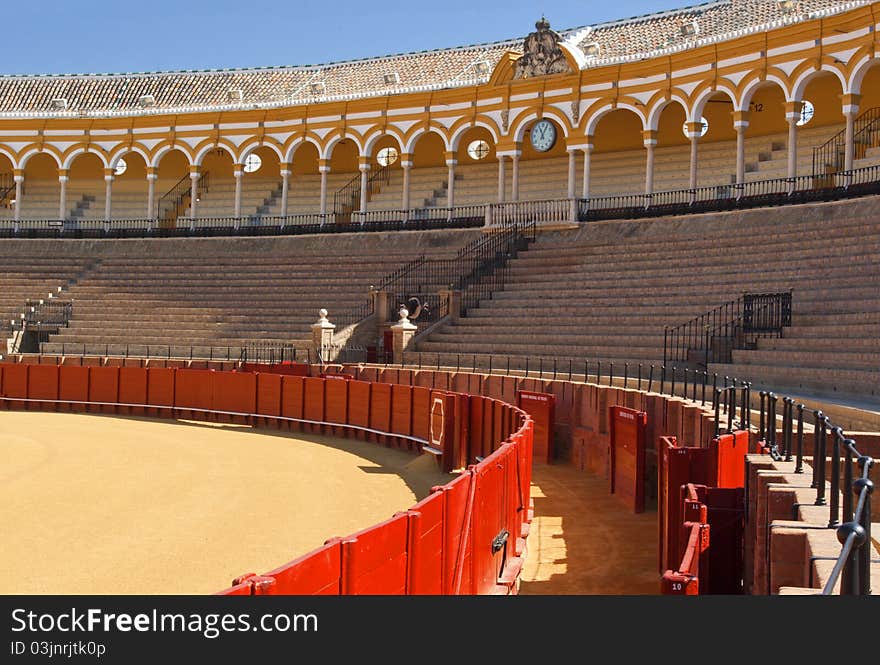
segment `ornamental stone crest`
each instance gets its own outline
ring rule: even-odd
[[[535,24],[536,30],[525,38],[523,48],[524,53],[516,62],[515,66],[514,79],[522,79],[553,74],[568,73],[572,71],[560,46],[561,36],[550,28],[550,23],[543,17]]]

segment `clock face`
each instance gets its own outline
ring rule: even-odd
[[[554,145],[556,138],[556,130],[554,124],[547,120],[540,120],[532,127],[531,134],[531,141],[533,146],[537,151],[542,152],[548,151]]]

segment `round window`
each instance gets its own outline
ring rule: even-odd
[[[700,121],[701,127],[699,136],[702,137],[708,132],[709,124],[705,117],[701,117]],[[688,130],[687,123],[684,123],[682,127],[683,134],[688,138]]]
[[[467,153],[470,158],[476,161],[484,159],[490,154],[490,145],[484,140],[473,140],[468,146]]]
[[[253,154],[248,155],[246,159],[242,170],[246,173],[251,173],[255,172],[261,168],[262,162],[261,158],[257,155],[252,153]]]
[[[796,124],[798,126],[802,126],[810,122],[814,115],[814,105],[810,101],[804,100],[802,109],[800,117]]]
[[[396,162],[399,156],[398,150],[393,147],[385,147],[378,151],[377,158],[378,163],[382,166],[387,166]]]
[[[117,163],[114,170],[115,175],[119,176],[125,173],[127,169],[127,165],[126,161],[122,158],[120,158]]]

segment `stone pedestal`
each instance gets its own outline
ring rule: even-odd
[[[448,302],[448,315],[452,323],[458,322],[461,317],[461,291],[448,289],[441,289],[439,292],[441,302],[446,298]]]
[[[311,326],[312,332],[312,343],[315,349],[317,356],[321,362],[326,362],[330,360],[331,348],[333,344],[333,336],[336,326],[327,320],[328,311],[322,308],[319,312],[319,320]]]
[[[400,317],[399,321],[390,328],[393,334],[393,364],[402,364],[404,351],[408,350],[413,338],[417,331],[418,327],[408,320],[409,313],[406,308],[400,308],[399,313]]]

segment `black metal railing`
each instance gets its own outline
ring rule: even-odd
[[[874,165],[837,173],[830,177],[816,178],[811,175],[746,182],[741,184],[716,185],[691,189],[672,190],[650,194],[626,194],[577,200],[577,219],[582,222],[616,219],[648,218],[669,215],[693,214],[760,207],[835,200],[880,193],[880,166]]]
[[[13,199],[16,189],[16,184],[12,173],[0,173],[0,205],[6,206],[8,207]]]
[[[244,347],[240,347],[238,361],[244,363],[250,363],[273,364],[287,362],[310,362],[314,359],[308,348],[298,352],[297,347],[293,344],[265,342],[266,343],[256,343]]]
[[[846,437],[842,428],[833,424],[830,418],[819,409],[811,409],[789,397],[782,397],[781,434],[777,432],[778,425],[777,409],[780,398],[774,392],[760,391],[760,424],[758,432],[759,439],[766,442],[774,459],[795,462],[794,473],[804,473],[805,441],[805,419],[812,419],[812,472],[811,487],[817,491],[814,506],[828,506],[828,528],[835,528],[842,547],[833,569],[822,590],[822,595],[831,595],[839,580],[841,595],[871,595],[870,565],[872,552],[871,531],[871,497],[873,483],[870,477],[874,461],[872,457],[860,453],[854,439]],[[860,476],[854,480],[854,462],[860,469]]]
[[[361,175],[360,173],[335,192],[333,198],[333,212],[338,215],[346,217],[360,209],[361,193]],[[384,165],[374,164],[369,173],[367,180],[367,201],[374,194],[380,192],[381,186],[389,184],[391,174],[390,165]]]
[[[835,174],[845,168],[846,129],[843,129],[821,145],[813,148],[812,163],[812,173],[815,178],[822,179]],[[875,107],[864,112],[855,119],[853,130],[854,160],[863,157],[867,148],[877,146],[880,142],[880,107]]]
[[[192,200],[192,180],[189,173],[180,179],[175,185],[158,199],[157,209],[164,222],[172,222],[182,215],[187,200]],[[210,173],[206,171],[198,178],[198,190],[202,195],[210,190]]]
[[[758,338],[765,337],[781,337],[785,327],[791,326],[792,304],[792,290],[786,292],[768,293],[749,293],[714,308],[677,326],[664,328],[664,345],[663,362],[684,362],[707,368],[710,362],[730,363],[733,349],[754,349]]]
[[[423,307],[418,313],[417,322],[435,322],[449,314],[449,302],[440,295],[441,290],[461,290],[461,315],[465,316],[468,310],[477,306],[481,300],[491,297],[492,292],[502,289],[509,274],[509,260],[535,240],[535,222],[522,224],[516,222],[504,226],[500,231],[483,235],[457,251],[454,257],[446,259],[429,258],[425,255],[420,255],[383,277],[372,291],[392,293],[385,312],[375,312],[375,294],[352,310],[339,313],[334,318],[338,326],[352,325],[375,313],[389,321],[396,321],[401,307]]]
[[[21,330],[25,329],[38,330],[56,330],[62,327],[68,327],[73,313],[73,302],[51,298],[46,300],[29,300],[25,303],[26,308],[19,319],[12,322],[13,329]]]

